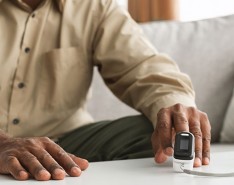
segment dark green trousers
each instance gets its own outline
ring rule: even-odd
[[[65,151],[86,159],[90,161],[90,162],[99,161],[117,160],[128,159],[151,157],[153,156],[151,141],[151,136],[153,132],[153,127],[149,120],[145,117],[140,115],[138,116],[133,116],[127,117],[112,121],[103,121],[81,127],[67,134],[63,137],[59,139],[58,143]]]

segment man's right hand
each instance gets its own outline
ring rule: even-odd
[[[67,153],[58,145],[48,138],[44,137],[41,138],[8,138],[0,139],[0,174],[11,174],[15,179],[20,180],[26,180],[30,178],[30,175],[37,180],[43,181],[52,179],[57,180],[62,180],[67,174],[76,177],[81,175],[81,171],[86,169],[89,165],[87,160],[77,157],[71,154]]]

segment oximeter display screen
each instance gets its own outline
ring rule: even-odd
[[[180,150],[188,150],[189,148],[189,139],[187,138],[182,137],[180,141]]]
[[[181,132],[176,134],[174,149],[174,158],[178,159],[187,160],[191,160],[193,158],[194,148],[194,138],[192,134],[187,132]]]

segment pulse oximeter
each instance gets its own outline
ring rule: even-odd
[[[173,167],[174,171],[179,172],[183,172],[183,169],[191,170],[193,169],[194,157],[194,137],[192,133],[188,132],[180,132],[176,134],[175,139],[174,149],[173,162]]]
[[[173,167],[174,171],[179,172],[183,172],[187,174],[201,176],[223,177],[234,177],[234,172],[224,173],[200,172],[202,171],[193,171],[193,165],[195,156],[194,151],[195,146],[194,143],[195,143],[193,134],[189,132],[181,132],[176,134],[174,148],[173,163]]]

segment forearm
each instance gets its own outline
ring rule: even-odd
[[[132,107],[138,110],[146,115],[152,122],[155,127],[157,118],[157,114],[160,109],[169,107],[179,103],[189,107],[196,107],[195,102],[195,93],[194,93],[191,81],[188,76],[180,72],[177,66],[171,59],[166,56],[161,54],[156,55],[151,57],[142,62],[124,74],[115,83],[111,83],[107,84],[114,93],[123,101]]]
[[[181,73],[175,62],[169,57],[157,51],[148,41],[139,27],[130,17],[127,12],[125,12],[112,2],[112,6],[109,7],[105,16],[97,32],[94,42],[95,53],[94,56],[94,62],[99,68],[99,70],[106,84],[112,91],[115,95],[127,104],[136,109],[142,112],[154,123],[156,118],[157,113],[161,108],[165,108],[173,105],[179,103],[189,107],[195,107],[194,92],[190,78],[186,74]]]

